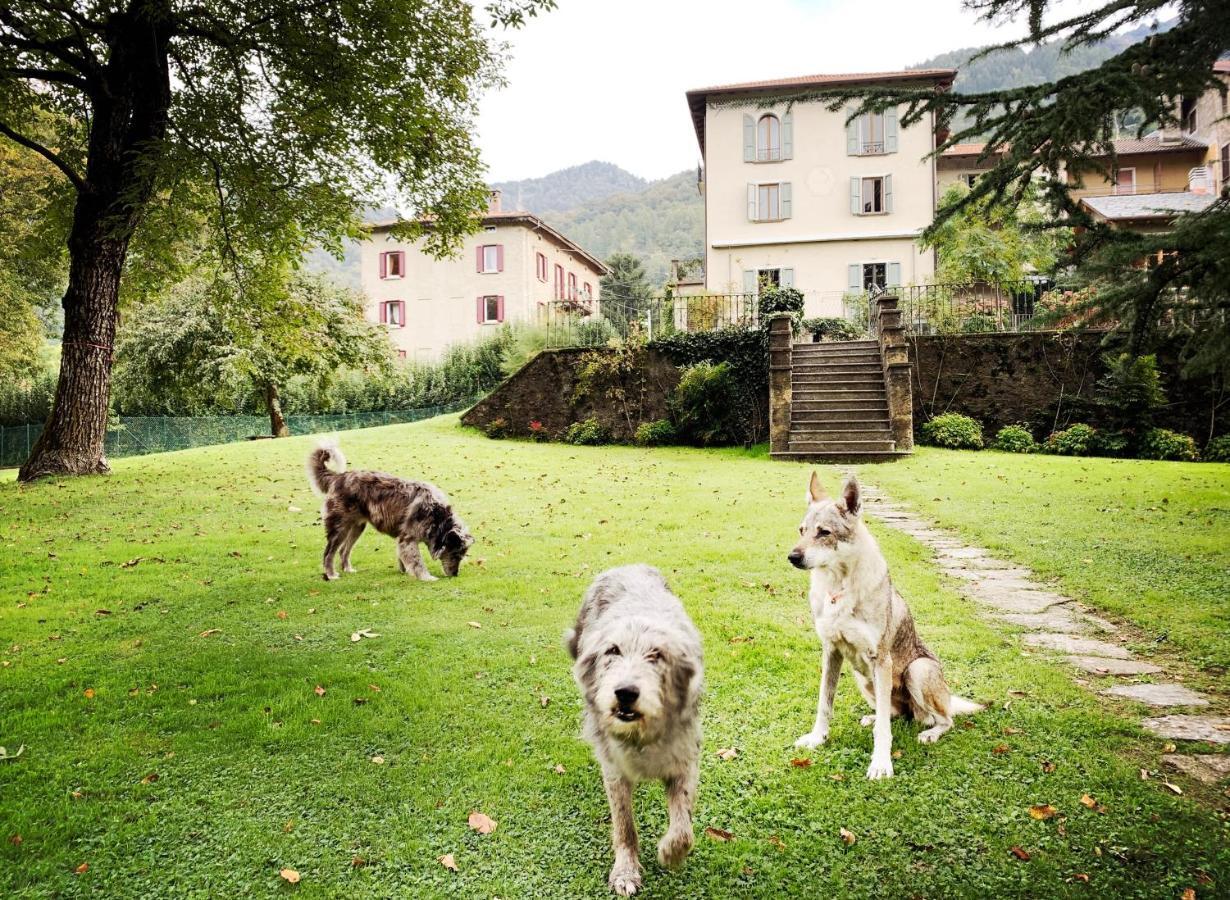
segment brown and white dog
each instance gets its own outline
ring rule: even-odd
[[[816,630],[822,641],[822,671],[816,719],[811,731],[798,739],[795,746],[810,749],[826,743],[834,697],[843,662],[850,662],[860,691],[873,708],[875,714],[862,717],[862,725],[874,725],[873,754],[866,777],[876,779],[893,776],[890,718],[900,714],[917,720],[927,728],[917,736],[921,743],[933,743],[952,727],[952,717],[982,710],[979,705],[950,693],[937,658],[920,640],[906,602],[892,586],[886,561],[861,519],[861,491],[854,475],[845,482],[840,499],[830,499],[813,471],[807,497],[807,512],[799,530],[801,539],[787,557],[792,566],[811,571],[809,599]]]
[[[432,558],[440,560],[445,576],[456,576],[465,554],[475,540],[453,510],[445,493],[430,483],[407,480],[383,473],[368,471],[345,471],[346,461],[336,443],[322,442],[307,458],[308,478],[314,490],[323,497],[322,518],[327,533],[323,559],[325,580],[333,580],[339,577],[334,568],[334,555],[339,554],[343,572],[356,572],[350,562],[351,551],[368,524],[396,540],[399,569],[424,581],[436,580],[428,571],[419,550],[419,543],[426,544]],[[330,462],[338,471],[330,470]]]

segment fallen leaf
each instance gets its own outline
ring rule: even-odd
[[[210,628],[200,633],[199,637],[208,637],[217,634],[221,634],[221,629],[217,628]]]
[[[1176,745],[1173,743],[1167,743],[1162,748],[1164,753],[1174,753],[1176,750]]]
[[[319,719],[311,719],[309,724],[315,725],[319,725],[321,724],[321,720]]]
[[[9,839],[9,843],[13,845],[18,846],[23,843],[23,837],[19,834],[12,834]]]
[[[368,698],[364,697],[355,697],[352,701],[354,705],[359,706],[366,704],[368,702]]]
[[[898,759],[902,758],[903,751],[899,750],[894,750],[891,755],[893,759]]]
[[[1081,804],[1090,809],[1095,809],[1097,805],[1097,801],[1088,794],[1084,794],[1080,799]]]
[[[839,830],[840,837],[843,843],[844,843],[848,846],[852,846],[857,840],[856,835],[852,832],[843,827],[842,826]]]
[[[738,755],[738,748],[730,747],[728,748],[719,749],[716,754],[719,759],[726,760],[734,760]]]
[[[351,864],[352,868],[361,868],[367,866],[367,860],[364,858],[356,855],[352,859]]]
[[[314,691],[315,695],[323,697],[326,693],[326,689],[319,684],[315,686]]]
[[[812,766],[812,760],[809,758],[792,758],[789,764],[793,767],[805,768]]]
[[[370,691],[377,692],[381,692],[381,688],[374,684],[369,684],[368,687]]]
[[[1090,881],[1090,876],[1085,873],[1074,873],[1071,877],[1073,880],[1088,884]]]
[[[93,699],[95,696],[95,690],[92,688],[88,688],[83,691],[85,697],[88,699]]]
[[[83,874],[89,870],[89,866],[88,862],[84,862],[79,865],[74,870],[76,874]]]
[[[550,702],[550,698],[546,695],[542,695],[539,699],[540,705],[543,708],[547,708]]]
[[[840,782],[845,780],[845,776],[844,773],[833,773],[829,775],[830,779],[836,782]]]
[[[297,884],[302,879],[298,871],[288,868],[282,868],[279,873],[280,877],[290,884]]]
[[[1042,769],[1044,773],[1052,773],[1057,769],[1057,764],[1053,762],[1049,761],[1043,761],[1042,765]]]
[[[160,779],[160,775],[156,772],[151,772],[141,779],[141,783],[146,785],[154,783]]]
[[[285,620],[289,617],[285,610],[278,610],[276,613],[276,617],[280,620]]]
[[[95,614],[102,616],[111,615],[111,611],[108,609],[97,609]]]
[[[1042,804],[1040,805],[1034,805],[1029,808],[1029,813],[1032,818],[1036,820],[1046,820],[1055,816],[1057,812],[1056,808],[1049,804]]]
[[[1196,900],[1196,893],[1194,889],[1189,887],[1190,888],[1185,888],[1181,896],[1181,900]]]
[[[723,842],[728,842],[734,839],[734,835],[731,832],[709,826],[704,829],[704,834],[708,837],[716,841]]]
[[[350,637],[351,642],[357,642],[361,640],[362,636],[357,632],[353,632]]]
[[[385,761],[384,757],[381,755],[373,755],[370,760],[374,764],[379,765],[383,765]]]
[[[1022,861],[1029,861],[1031,858],[1030,854],[1022,848],[1018,846],[1013,846],[1009,851],[1013,856]]]
[[[1021,729],[1013,727],[1006,727],[1002,729],[1002,733],[1006,736],[1016,735],[1022,733]]]
[[[1139,773],[1140,781],[1149,780],[1150,775],[1148,770],[1144,768],[1140,768]]]
[[[777,834],[769,836],[768,840],[772,845],[781,849],[786,849],[786,845]]]
[[[451,854],[445,854],[437,858],[437,860],[442,866],[451,871],[454,872],[458,871],[454,856]]]
[[[295,824],[293,820],[288,820],[283,827],[283,833],[290,833],[294,828]]]
[[[996,755],[1001,755],[1010,752],[1011,748],[1006,745],[1001,743],[992,749],[992,753]]]
[[[468,621],[466,624],[470,627],[476,629],[481,629],[482,627],[481,623],[474,621]]]
[[[467,823],[470,828],[481,834],[491,834],[497,829],[497,823],[485,814],[477,811],[471,811],[468,817]]]
[[[1183,793],[1182,789],[1178,786],[1172,783],[1167,782],[1163,782],[1163,786],[1169,790],[1173,793],[1177,795],[1181,795]]]
[[[553,768],[554,773],[562,775],[566,773],[565,767],[561,764],[556,764]]]

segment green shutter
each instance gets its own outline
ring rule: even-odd
[[[861,293],[863,289],[862,278],[862,268],[861,264],[848,264],[848,290],[852,293]]]
[[[901,284],[901,264],[898,262],[891,262],[887,264],[886,275],[886,286],[891,287],[899,287]]]
[[[758,186],[754,183],[747,183],[747,217],[749,221],[758,221],[757,209]]]
[[[779,186],[779,214],[781,219],[789,219],[792,215],[792,191],[790,182],[782,182]]]
[[[853,175],[850,179],[850,210],[853,215],[861,215],[863,211],[862,207],[861,184],[861,178]]]
[[[860,155],[860,129],[861,117],[847,121],[846,131],[847,143],[847,155]]]
[[[888,153],[894,153],[898,151],[898,114],[896,106],[887,109],[884,113],[885,145],[885,151]]]
[[[889,213],[893,213],[892,175],[886,175],[883,179],[884,212]]]
[[[780,283],[782,287],[794,288],[794,270],[791,268],[782,268],[780,271]]]
[[[791,111],[787,111],[781,118],[780,123],[781,159],[788,160],[793,158],[793,116]]]
[[[757,294],[757,272],[754,270],[743,270],[743,292],[746,294]]]
[[[753,162],[756,158],[756,127],[752,116],[748,114],[743,114],[743,158],[745,162]]]

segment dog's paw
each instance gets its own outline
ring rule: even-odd
[[[618,896],[632,896],[641,888],[642,878],[639,867],[626,867],[616,866],[611,872],[608,881],[609,887]]]
[[[433,582],[439,579],[435,576],[425,572],[417,576],[418,580],[425,582]]]
[[[860,726],[865,728],[874,726],[876,717],[874,713],[868,714],[860,718]]]
[[[358,571],[354,566],[347,564],[344,568],[344,572],[353,574]]]
[[[330,581],[337,580],[340,576],[336,573],[323,573],[323,580]]]
[[[945,734],[949,729],[948,727],[936,726],[923,731],[919,733],[918,738],[919,743],[924,744],[932,744],[937,742],[943,734]]]
[[[668,831],[659,842],[657,847],[658,861],[664,868],[674,869],[682,865],[693,846],[694,840],[692,832],[688,830]]]
[[[873,759],[867,772],[867,778],[870,780],[876,780],[889,778],[893,777],[894,772],[891,759],[877,760]]]
[[[796,740],[794,747],[798,749],[813,749],[826,743],[828,738],[828,731],[812,731],[802,736]]]

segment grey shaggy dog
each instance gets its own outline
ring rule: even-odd
[[[427,545],[431,558],[440,560],[445,576],[457,576],[462,559],[475,540],[452,508],[445,493],[430,483],[407,480],[383,473],[368,471],[345,471],[346,459],[334,442],[322,442],[307,458],[307,474],[313,489],[324,498],[322,518],[326,533],[326,542],[323,558],[325,580],[333,580],[339,577],[334,568],[334,555],[339,555],[343,572],[356,572],[350,562],[351,551],[368,524],[397,541],[398,569],[424,581],[437,580],[428,571],[419,550],[419,542]],[[330,470],[330,462],[338,471]]]
[[[617,895],[632,895],[640,888],[642,877],[632,799],[635,786],[641,781],[660,779],[665,785],[669,816],[669,827],[657,845],[658,859],[665,868],[680,866],[693,846],[692,812],[696,794],[701,734],[699,703],[703,680],[703,653],[697,630],[657,569],[642,564],[608,570],[596,578],[585,595],[574,629],[565,634],[566,645],[575,662],[572,672],[585,700],[584,735],[593,748],[601,767],[612,819],[612,841],[615,858],[608,884]]]

